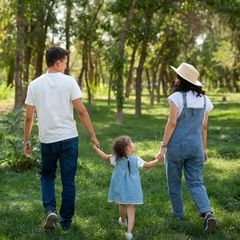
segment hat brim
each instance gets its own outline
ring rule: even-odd
[[[194,84],[191,80],[187,79],[179,73],[175,67],[171,66],[170,66],[177,74],[187,81],[196,86],[203,86],[201,82],[197,80]]]

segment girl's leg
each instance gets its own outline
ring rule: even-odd
[[[127,212],[128,214],[128,233],[132,233],[134,225],[135,219],[135,205],[133,204],[128,204]]]
[[[119,204],[119,213],[123,224],[124,223],[126,222],[126,204]]]

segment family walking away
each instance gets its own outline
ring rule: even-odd
[[[75,177],[77,168],[78,148],[78,133],[73,114],[73,105],[82,123],[91,136],[92,143],[99,147],[99,143],[97,139],[88,113],[82,102],[82,93],[75,79],[69,76],[64,74],[69,53],[69,51],[56,46],[47,49],[45,57],[46,63],[48,68],[47,73],[42,75],[30,83],[25,101],[26,105],[26,112],[24,128],[24,133],[23,150],[25,155],[30,157],[31,144],[29,140],[33,124],[34,112],[36,110],[38,121],[41,155],[41,177],[42,199],[46,214],[46,220],[43,226],[46,229],[53,229],[57,220],[55,189],[55,185],[54,181],[56,176],[57,163],[59,160],[62,185],[62,200],[59,213],[61,217],[59,223],[64,231],[68,230],[72,223],[72,218],[74,214],[76,192],[75,183]]]
[[[136,149],[134,144],[129,136],[121,136],[116,138],[112,145],[113,155],[109,155],[100,150],[97,145],[93,145],[93,148],[101,158],[105,160],[110,162],[114,167],[114,171],[112,175],[108,197],[108,202],[117,202],[119,205],[119,212],[120,216],[118,220],[119,225],[124,228],[127,228],[126,237],[128,239],[133,239],[133,230],[135,218],[135,206],[139,204],[143,204],[143,197],[141,184],[139,172],[138,168],[142,167],[149,168],[155,166],[162,160],[156,159],[150,162],[146,162],[139,157],[133,155]]]
[[[202,89],[202,85],[198,80],[199,72],[191,65],[183,62],[177,69],[171,66],[177,75],[172,84],[173,92],[168,98],[170,106],[170,114],[166,125],[161,147],[157,156],[161,160],[165,157],[166,172],[168,188],[168,192],[172,208],[172,213],[176,218],[180,220],[184,219],[184,210],[182,194],[182,170],[183,170],[187,186],[198,209],[198,214],[204,218],[204,229],[211,234],[215,231],[216,222],[213,216],[213,212],[210,206],[208,195],[203,183],[202,173],[204,164],[208,157],[206,149],[207,135],[208,113],[213,109],[213,105]]]

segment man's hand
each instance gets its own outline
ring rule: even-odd
[[[31,150],[31,147],[30,142],[29,144],[24,146],[23,149],[24,155],[29,158],[32,158],[30,154]]]
[[[100,148],[100,144],[96,136],[92,136],[94,137],[91,137],[91,142],[99,148]]]

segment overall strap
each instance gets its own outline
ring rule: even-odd
[[[206,96],[204,94],[204,110],[206,107]]]
[[[187,106],[187,101],[186,96],[186,92],[182,92],[183,102],[183,104],[186,108]]]

